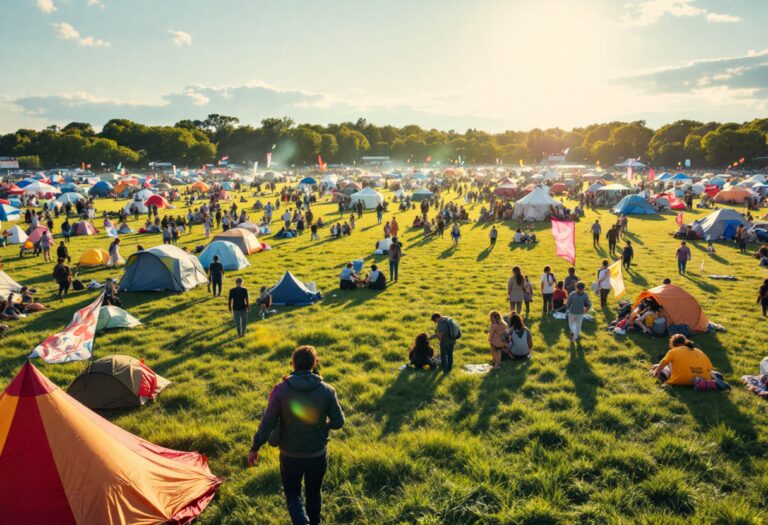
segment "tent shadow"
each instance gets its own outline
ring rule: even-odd
[[[413,414],[421,408],[432,403],[437,388],[446,376],[438,371],[425,371],[406,368],[401,370],[395,381],[391,383],[379,400],[372,412],[381,415],[383,422],[381,433],[382,437],[398,432],[410,417]]]

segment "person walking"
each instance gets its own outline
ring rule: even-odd
[[[72,275],[70,268],[64,262],[64,258],[59,258],[56,265],[54,267],[53,276],[59,287],[57,296],[61,300],[63,296],[67,294],[71,283]]]
[[[119,251],[120,242],[121,242],[119,238],[115,238],[110,245],[108,250],[109,256],[108,267],[116,267],[119,265],[121,258]]]
[[[259,450],[267,442],[273,443],[275,429],[279,431],[277,441],[280,452],[280,474],[287,507],[293,525],[317,525],[321,523],[322,487],[328,464],[328,453],[327,446],[330,430],[340,430],[346,421],[334,388],[325,382],[317,372],[319,362],[316,349],[307,345],[300,346],[293,351],[291,360],[293,372],[284,378],[271,392],[267,408],[252,442],[247,461],[250,468],[259,462]],[[306,505],[302,500],[302,481],[306,498]]]
[[[399,273],[399,263],[402,256],[402,245],[396,236],[393,236],[389,249],[390,282],[397,282]]]
[[[593,246],[599,246],[600,242],[600,235],[602,230],[599,221],[596,219],[594,223],[593,223],[591,227],[591,231],[593,236]]]
[[[383,218],[383,213],[384,209],[381,203],[378,203],[376,208],[377,224],[381,225]]]
[[[242,286],[243,280],[239,276],[236,280],[236,286],[229,291],[228,306],[229,310],[233,315],[237,331],[239,337],[245,336],[248,315],[250,307],[249,301],[248,290]]]
[[[544,272],[540,279],[540,285],[543,301],[542,317],[546,317],[546,315],[552,311],[552,299],[555,287],[557,281],[555,276],[551,271],[550,266],[545,266],[543,270]]]
[[[685,275],[686,271],[686,267],[691,258],[691,253],[690,248],[688,248],[685,241],[682,241],[680,246],[676,252],[676,256],[678,264],[678,270],[680,275]]]
[[[570,293],[566,302],[566,307],[571,341],[575,342],[580,340],[583,320],[585,315],[592,306],[591,300],[585,290],[585,286],[583,282],[578,282],[575,291]]]
[[[490,242],[490,248],[492,249],[494,248],[497,241],[498,234],[498,230],[497,230],[495,225],[493,225],[489,234]]]
[[[460,227],[459,226],[458,222],[454,222],[451,232],[451,236],[453,240],[453,244],[454,248],[458,247],[459,241],[461,237]]]
[[[634,251],[630,240],[627,240],[624,248],[622,252],[622,264],[624,269],[628,271],[630,270],[631,264],[632,258],[633,260]]]
[[[45,232],[40,239],[40,246],[44,259],[45,263],[51,262],[51,258],[50,251],[53,240],[49,232]]]
[[[65,241],[61,241],[59,246],[57,248],[57,259],[63,259],[67,261],[67,263],[71,262],[71,258],[69,255],[68,249],[65,243]]]
[[[439,343],[441,364],[440,362],[441,369],[445,374],[449,373],[453,367],[453,355],[456,341],[461,337],[461,332],[458,324],[452,319],[436,312],[432,314],[431,319],[436,324],[436,332],[428,339],[437,339]]]
[[[214,255],[213,260],[209,267],[209,280],[212,285],[212,293],[214,297],[219,297],[221,294],[224,275],[224,269],[223,265],[220,261],[218,255]]]
[[[390,234],[393,238],[397,237],[399,229],[399,226],[394,215],[390,224]]]
[[[597,271],[597,281],[600,297],[601,308],[604,309],[608,308],[607,301],[608,295],[611,289],[609,264],[607,260],[603,260],[601,268]]]
[[[619,236],[619,227],[617,223],[609,229],[606,235],[607,241],[608,241],[609,253],[612,257],[616,255],[616,251],[617,243]]]

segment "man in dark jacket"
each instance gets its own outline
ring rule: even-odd
[[[327,445],[330,429],[340,429],[344,423],[344,416],[334,389],[315,372],[318,362],[316,350],[311,346],[299,346],[292,354],[293,373],[285,377],[271,392],[268,406],[254,439],[248,458],[248,466],[258,463],[260,446],[271,440],[270,435],[279,426],[280,469],[284,493],[293,525],[315,525],[320,523],[322,497],[321,492],[323,480],[327,467]],[[301,493],[302,478],[305,484],[306,509],[302,501]]]

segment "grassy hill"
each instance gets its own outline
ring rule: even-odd
[[[469,375],[460,369],[463,364],[488,362],[488,313],[495,308],[507,312],[506,282],[516,264],[536,282],[547,264],[562,279],[569,264],[555,256],[548,223],[536,226],[540,242],[531,248],[509,245],[516,224],[501,223],[497,248],[488,251],[488,225],[464,224],[460,246],[455,250],[449,237],[424,240],[420,231],[408,229],[417,212],[396,213],[406,254],[400,266],[400,282],[381,292],[337,290],[340,266],[357,257],[373,263],[374,243],[384,236],[373,212],[367,212],[349,239],[329,240],[327,227],[320,242],[310,242],[309,233],[295,240],[264,239],[274,249],[248,257],[253,266],[226,276],[225,290],[241,275],[254,295],[261,285],[274,285],[286,269],[304,281],[315,281],[326,300],[307,308],[284,308],[263,322],[252,316],[247,337],[238,340],[224,298],[212,298],[203,287],[184,293],[122,293],[125,308],[144,322],[142,328],[98,334],[95,344],[95,357],[118,353],[144,358],[154,370],[175,382],[156,401],[143,409],[106,415],[119,426],[162,445],[207,454],[214,473],[226,479],[216,499],[202,516],[202,523],[284,524],[288,520],[280,487],[277,451],[266,447],[256,469],[246,469],[245,457],[271,387],[290,370],[290,351],[299,344],[315,344],[321,356],[321,375],[336,388],[348,419],[344,429],[333,434],[324,508],[325,522],[365,524],[762,523],[768,499],[767,404],[740,387],[739,376],[755,372],[765,351],[765,321],[754,301],[765,271],[731,245],[718,246],[717,256],[706,255],[704,244],[694,243],[690,276],[676,275],[674,215],[629,219],[629,231],[635,247],[635,269],[625,278],[630,297],[668,277],[697,297],[710,319],[727,327],[727,333],[697,335],[694,339],[736,388],[731,393],[703,393],[659,387],[645,372],[666,350],[666,340],[636,335],[617,337],[602,330],[614,312],[596,311],[596,322],[586,322],[582,348],[570,347],[566,322],[540,318],[541,300],[537,296],[527,321],[534,335],[534,359],[524,363],[504,363],[503,370],[487,375]],[[7,384],[33,346],[69,322],[75,310],[93,300],[95,292],[75,292],[60,303],[52,298],[56,289],[43,258],[19,258],[16,246],[0,249],[5,271],[19,282],[35,286],[51,309],[14,323],[0,346],[0,383]],[[434,329],[429,317],[435,309],[460,321],[464,335],[456,346],[456,370],[449,374],[398,370],[416,334]],[[588,214],[577,226],[577,274],[589,284],[608,248],[593,250],[588,226],[597,216],[606,227],[616,219],[605,210]],[[85,364],[48,365],[35,362],[57,384],[65,388]],[[110,240],[102,233],[71,240],[73,264],[86,247],[108,247]],[[121,254],[162,243],[160,235],[124,235]],[[199,225],[179,243],[191,247],[206,243]],[[103,269],[81,272],[81,279],[119,277],[122,272]],[[327,202],[314,207],[315,215],[337,219],[336,206]],[[125,201],[97,200],[97,209],[117,210]],[[715,281],[707,274],[735,274],[739,281]],[[706,212],[685,212],[687,222]],[[477,218],[479,205],[469,212]]]

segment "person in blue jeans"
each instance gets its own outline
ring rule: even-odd
[[[390,279],[392,281],[398,282],[398,276],[399,264],[402,254],[402,245],[396,236],[391,239],[392,241],[389,250]]]
[[[680,274],[683,275],[686,273],[686,267],[687,263],[691,258],[691,253],[690,248],[688,248],[685,241],[681,241],[681,246],[677,249],[676,253],[676,257],[678,262],[678,269]]]
[[[236,286],[229,291],[228,304],[229,311],[233,314],[238,335],[240,337],[245,336],[248,315],[250,307],[249,301],[248,290],[242,286],[243,278],[236,278]]]
[[[265,443],[276,444],[280,449],[280,471],[284,493],[292,525],[318,525],[321,519],[322,487],[328,463],[327,445],[330,431],[343,428],[345,418],[334,389],[317,374],[318,358],[315,348],[311,346],[299,346],[292,354],[293,373],[285,377],[271,392],[267,408],[253,442],[248,458],[249,468],[259,461],[259,450]],[[306,506],[302,500],[302,480],[305,486]],[[275,436],[274,431],[279,429],[279,435]]]
[[[437,312],[432,314],[431,319],[436,325],[436,332],[429,338],[439,340],[440,357],[440,366],[443,373],[449,373],[453,367],[453,356],[456,340],[451,333],[451,325],[454,321],[447,317]]]

